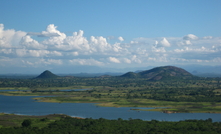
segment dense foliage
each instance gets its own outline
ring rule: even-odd
[[[154,120],[150,121],[144,121],[137,119],[122,120],[120,117],[118,120],[109,120],[101,118],[99,119],[93,119],[89,118],[83,119],[77,119],[69,117],[66,117],[59,120],[49,124],[48,126],[42,128],[34,127],[25,127],[3,128],[0,129],[0,134],[24,134],[28,133],[33,134],[74,134],[96,133],[109,134],[113,133],[114,134],[128,134],[132,133],[141,134],[148,133],[167,134],[181,134],[185,133],[200,134],[216,134],[221,133],[221,123],[217,122],[212,122],[212,119],[202,120],[190,120],[175,122],[168,122],[162,121],[162,122]]]
[[[31,126],[32,121],[29,119],[25,119],[22,123],[23,128],[24,127],[28,127]]]

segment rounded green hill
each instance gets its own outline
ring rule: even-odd
[[[129,72],[123,75],[121,75],[121,77],[134,78],[138,78],[136,77],[143,78],[147,78],[149,80],[161,80],[178,79],[186,79],[193,78],[194,76],[185,70],[184,69],[173,66],[161,66],[163,67],[158,67],[148,70],[137,73]]]

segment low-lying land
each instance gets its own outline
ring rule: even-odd
[[[50,80],[52,82],[47,82],[48,80],[38,80],[38,85],[31,87],[20,87],[0,87],[0,94],[5,95],[32,96],[36,96],[35,99],[36,101],[49,102],[57,102],[61,103],[65,102],[76,103],[99,103],[98,106],[115,107],[156,107],[156,109],[152,109],[150,110],[165,112],[169,113],[180,112],[194,112],[221,113],[221,90],[220,86],[219,79],[203,79],[199,80],[167,81],[145,81],[145,79],[133,79],[111,78],[82,78],[78,81],[78,85],[76,84],[64,86],[53,86],[53,84],[57,85],[57,81],[61,83],[68,79],[60,79]],[[65,89],[90,89],[92,90],[80,91],[65,91]],[[52,85],[48,87],[43,84]],[[46,97],[37,97],[39,96],[48,96]],[[16,80],[13,81],[22,82],[17,80]],[[6,89],[12,89],[8,91]]]
[[[198,112],[221,113],[221,78],[209,78],[197,77],[192,75],[183,69],[171,66],[167,66],[163,67],[159,67],[137,73],[129,72],[123,75],[114,77],[108,76],[103,76],[91,78],[65,77],[60,77],[55,75],[49,71],[44,72],[34,79],[0,79],[0,94],[5,95],[21,95],[36,96],[34,100],[45,102],[57,102],[61,103],[65,102],[76,103],[99,103],[98,106],[119,107],[156,107],[155,111],[159,111],[168,113],[183,112]],[[67,89],[91,89],[84,91],[80,91],[64,90]],[[48,96],[46,97],[37,97],[39,96]],[[6,89],[12,89],[7,91]]]

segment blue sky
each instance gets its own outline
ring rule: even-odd
[[[120,0],[66,0],[62,1],[58,0],[31,0],[1,0],[0,16],[0,73],[24,73],[28,70],[33,70],[33,72],[37,72],[48,69],[63,73],[80,72],[80,68],[89,67],[110,68],[114,69],[152,66],[175,65],[189,65],[193,64],[202,65],[221,65],[221,17],[220,0],[138,0],[134,1]]]

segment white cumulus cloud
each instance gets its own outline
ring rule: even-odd
[[[74,56],[78,56],[79,54],[79,53],[75,51],[75,52],[70,53]]]
[[[130,64],[131,62],[131,60],[127,58],[122,59],[125,61],[123,62]]]
[[[189,34],[185,36],[182,38],[185,40],[197,40],[199,38],[197,36],[192,34]]]
[[[101,36],[97,37],[91,36],[90,41],[90,45],[92,49],[92,51],[99,52],[104,52],[110,50],[111,48],[110,44],[107,42],[106,38],[105,38]]]
[[[121,36],[117,38],[113,36],[111,40],[102,36],[92,36],[85,37],[83,29],[75,32],[71,35],[67,35],[59,31],[57,26],[51,24],[47,26],[46,30],[38,33],[30,32],[17,31],[13,29],[4,29],[4,25],[0,23],[0,67],[13,65],[18,66],[44,66],[65,65],[67,64],[72,66],[77,65],[104,66],[108,67],[112,66],[120,67],[127,66],[145,66],[151,63],[160,65],[166,63],[168,64],[173,63],[191,63],[214,64],[212,63],[220,64],[221,55],[220,57],[221,49],[221,37],[215,37],[209,36],[201,37],[191,34],[186,35],[182,37],[156,37],[152,38],[146,37],[139,37],[127,42]],[[37,37],[46,37],[40,39]],[[114,44],[112,40],[116,41]],[[118,63],[118,66],[114,63]]]
[[[41,44],[37,42],[39,41],[37,41],[33,39],[28,35],[26,36],[25,36],[21,39],[20,44],[21,45],[26,46],[28,48],[34,49],[32,48],[37,49],[45,49],[48,47]]]
[[[29,56],[36,57],[43,57],[47,55],[48,54],[50,54],[50,51],[46,50],[28,50],[28,54],[29,52],[28,56],[31,55]]]
[[[18,45],[22,37],[26,35],[28,33],[21,31],[15,31],[14,29],[4,30],[4,25],[2,24],[0,24],[0,47],[3,48],[10,48],[10,47]]]
[[[158,46],[156,47],[170,47],[171,45],[166,38],[164,38],[160,41],[156,41],[156,43],[154,43]]]
[[[87,65],[94,66],[92,65],[102,66],[103,64],[103,63],[97,60],[93,59],[73,59],[68,61],[70,62],[70,63],[74,65]]]
[[[120,36],[121,37],[118,37],[119,42],[120,41],[124,41],[124,38]]]
[[[56,36],[64,36],[64,33],[61,33],[61,32],[57,30],[57,26],[53,25],[55,24],[51,24],[47,26],[46,31],[42,31],[41,35],[39,36],[44,36],[49,37],[53,36],[51,37]]]
[[[121,63],[117,58],[113,57],[109,57],[108,59],[110,62],[117,63]]]
[[[86,38],[84,36],[83,38],[83,33],[85,33],[81,30],[78,31],[80,32],[74,32],[72,36],[69,36],[63,39],[63,42],[56,45],[56,48],[63,50],[74,50],[87,51],[91,48],[90,47]]]
[[[142,63],[142,61],[136,56],[138,55],[133,55],[131,59],[133,62],[138,63]]]

